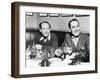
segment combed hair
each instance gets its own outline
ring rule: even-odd
[[[76,21],[77,21],[79,25],[80,25],[79,21],[77,19],[73,19],[69,21],[68,25],[69,29],[71,26],[71,22]]]
[[[40,23],[39,26],[40,30],[42,28],[42,24],[45,23],[47,23],[51,29],[51,25],[48,23],[50,22],[44,21]]]

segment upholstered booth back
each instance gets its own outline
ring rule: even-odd
[[[40,34],[39,30],[26,30],[26,49],[27,47],[30,42],[35,40]],[[58,47],[60,47],[64,40],[66,33],[70,33],[69,32],[57,31],[51,31],[51,33],[53,33],[57,36],[58,42]],[[86,33],[84,33],[88,35],[90,34]]]

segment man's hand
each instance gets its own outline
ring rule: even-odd
[[[38,44],[37,44],[33,46],[32,45],[32,49],[36,52],[35,53],[37,59],[41,59],[42,58],[41,53],[42,55],[42,52],[41,48],[42,50],[42,45]]]
[[[42,50],[42,45],[38,44],[36,44],[35,47],[36,48],[40,50],[41,48]]]
[[[72,52],[72,48],[70,47],[63,47],[63,52],[70,55]]]
[[[55,52],[56,57],[57,56],[62,56],[60,55],[64,52],[60,49],[56,49]]]
[[[68,57],[71,59],[76,58],[74,57],[80,54],[78,53],[80,52],[73,52],[75,53],[71,53],[73,54]]]

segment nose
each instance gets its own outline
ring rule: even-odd
[[[76,30],[80,30],[80,28],[78,27],[76,28],[74,29]]]

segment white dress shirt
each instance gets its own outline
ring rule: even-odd
[[[76,47],[78,43],[79,37],[73,37],[72,35],[72,40],[75,46]]]
[[[43,37],[40,38],[40,42],[42,40],[44,40],[44,43],[46,43],[48,39],[49,41],[51,37],[50,34],[46,39]]]

